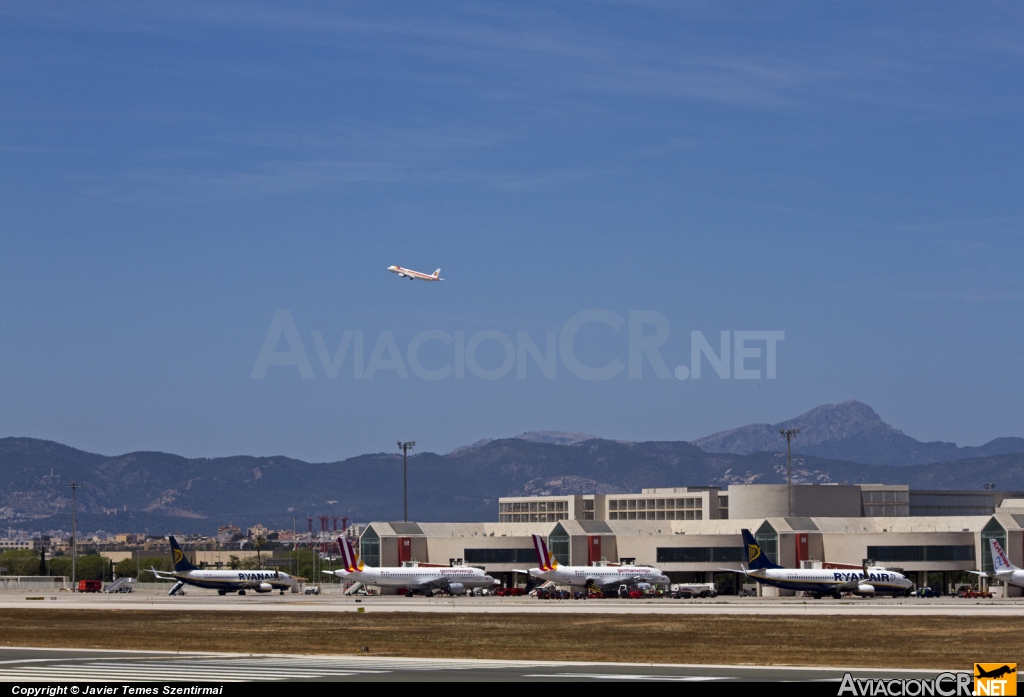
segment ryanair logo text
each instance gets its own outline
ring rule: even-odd
[[[834,572],[834,581],[848,582],[856,580],[865,580],[883,583],[896,581],[896,575],[889,573],[880,572],[876,573],[870,573],[866,576],[861,572]]]
[[[838,696],[849,695],[857,697],[874,697],[878,696],[897,697],[969,697],[973,696],[972,675],[966,672],[945,672],[932,679],[854,679],[849,672],[845,674],[838,692]]]
[[[239,572],[238,575],[239,580],[254,581],[262,580],[277,579],[277,575],[273,573],[245,572]]]

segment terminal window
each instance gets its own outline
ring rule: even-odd
[[[938,561],[975,561],[975,547],[971,545],[908,545],[906,546],[867,546],[867,557],[878,562],[915,562]]]
[[[658,547],[656,551],[657,563],[700,563],[723,562],[739,562],[744,561],[744,548],[738,547],[674,547],[664,548]]]
[[[492,549],[465,549],[463,557],[466,564],[501,564],[536,563],[537,559],[536,551],[532,548]]]

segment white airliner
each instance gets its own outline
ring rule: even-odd
[[[440,272],[440,268],[430,275],[408,269],[399,266],[393,265],[388,267],[388,271],[398,274],[401,277],[406,277],[412,280],[435,281],[445,280],[439,277]]]
[[[811,592],[814,598],[819,599],[824,595],[830,595],[838,599],[844,591],[862,595],[890,594],[894,596],[906,596],[914,584],[902,574],[879,567],[864,567],[860,570],[814,569],[786,569],[770,561],[748,529],[742,529],[746,550],[748,568],[741,572],[758,583],[788,590]],[[735,571],[735,569],[719,569],[723,571]]]
[[[349,540],[339,536],[338,541],[342,554],[343,569],[322,572],[371,586],[406,589],[406,597],[412,597],[416,591],[423,592],[426,597],[432,597],[435,590],[442,590],[451,595],[462,595],[469,589],[481,587],[489,587],[500,583],[481,569],[467,566],[436,567],[422,566],[394,567],[366,567],[353,549]]]
[[[535,534],[533,538],[534,546],[538,557],[539,567],[528,570],[529,575],[564,586],[577,587],[617,588],[621,584],[634,585],[640,583],[659,585],[669,584],[670,580],[661,570],[652,567],[632,565],[614,566],[561,566],[550,552],[543,537]]]
[[[991,573],[976,571],[969,571],[969,573],[1001,581],[1007,584],[1024,587],[1024,570],[1010,563],[1004,551],[999,544],[997,540],[989,538],[994,571]]]
[[[149,570],[158,578],[177,581],[167,594],[175,596],[185,584],[217,590],[219,595],[224,595],[228,592],[236,592],[240,595],[245,595],[248,589],[260,593],[269,593],[276,589],[282,594],[287,590],[297,591],[295,578],[275,570],[200,570],[190,564],[173,536],[170,540],[174,565],[174,572],[164,572],[153,569]]]

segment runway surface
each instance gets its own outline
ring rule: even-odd
[[[786,681],[839,681],[847,671],[857,678],[931,678],[943,671],[784,667],[505,661],[438,659],[414,659],[362,656],[309,656],[177,653],[18,648],[0,648],[0,682],[15,683],[42,682],[140,682],[215,683],[258,681],[501,681],[662,681],[685,682]]]
[[[842,600],[799,598],[739,598],[731,596],[704,600],[651,599],[647,600],[608,599],[594,600],[540,600],[530,597],[442,597],[366,596],[355,598],[334,594],[315,596],[284,594],[219,596],[212,591],[190,590],[186,596],[168,596],[160,591],[125,594],[96,594],[21,592],[0,592],[0,608],[159,610],[173,609],[207,611],[355,612],[362,608],[367,612],[572,613],[701,615],[707,614],[812,616],[817,615],[868,616],[888,615],[1003,616],[1024,616],[1024,598],[1006,598],[970,600],[951,597],[928,599],[855,598]]]

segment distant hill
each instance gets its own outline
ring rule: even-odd
[[[1024,453],[1024,438],[999,438],[979,447],[960,447],[950,442],[924,442],[916,440],[884,422],[870,406],[854,400],[837,404],[820,406],[792,419],[776,424],[753,424],[697,439],[693,443],[708,453],[749,454],[760,452],[785,452],[787,442],[779,434],[780,429],[801,429],[801,433],[793,440],[793,452],[867,464],[905,466],[1018,453]]]
[[[591,434],[556,431],[532,431],[523,433],[513,438],[530,442],[563,445],[571,445],[588,440],[598,439]],[[464,446],[453,450],[451,454],[457,453],[469,449],[478,448],[494,441],[496,439],[487,438],[476,441],[469,446]]]
[[[0,526],[40,530],[70,527],[71,493],[66,487],[73,479],[82,485],[78,495],[80,525],[86,530],[211,533],[224,523],[304,529],[306,515],[345,515],[358,522],[402,518],[401,456],[389,453],[368,454],[333,463],[309,463],[281,456],[191,459],[165,453],[141,452],[112,457],[88,453],[52,442],[23,438],[0,439]],[[463,521],[496,520],[498,496],[639,491],[643,487],[785,482],[786,463],[783,453],[711,454],[686,441],[629,443],[595,439],[564,445],[512,438],[445,455],[421,453],[409,458],[410,518],[425,521]],[[921,488],[978,488],[984,482],[993,482],[1001,490],[1024,490],[1024,454],[1006,454],[919,466],[878,466],[801,454],[793,458],[796,482],[902,483]]]

